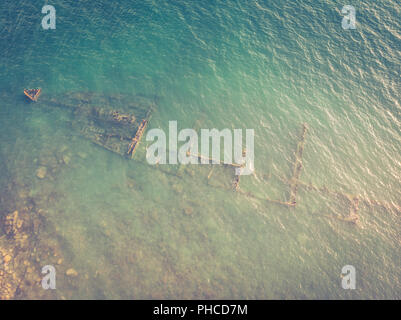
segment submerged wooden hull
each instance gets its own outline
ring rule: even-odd
[[[71,128],[81,134],[84,138],[105,149],[124,157],[130,156],[132,159],[152,114],[156,107],[156,101],[151,97],[133,95],[133,96],[121,94],[117,95],[109,95],[101,93],[89,92],[71,92],[56,96],[51,96],[45,95],[41,98],[40,105],[53,108],[55,107],[70,111],[72,117]]]

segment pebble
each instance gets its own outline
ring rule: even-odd
[[[78,273],[75,269],[71,268],[67,270],[66,273],[67,276],[71,276],[74,277],[78,275]]]
[[[46,176],[47,172],[47,168],[42,166],[43,167],[39,167],[36,173],[36,176],[41,179],[44,179]]]
[[[60,149],[60,153],[62,153],[68,149],[69,148],[65,145],[63,145]]]
[[[173,184],[172,187],[173,191],[175,191],[177,193],[182,193],[183,189],[183,188],[182,186],[177,184]]]
[[[27,198],[29,194],[28,193],[26,190],[21,190],[20,192],[19,190],[18,196],[23,199]]]
[[[11,256],[9,255],[5,255],[4,258],[4,262],[7,263],[11,260]]]
[[[184,214],[189,216],[190,215],[194,214],[193,213],[193,209],[190,207],[186,207],[188,208],[184,208]]]
[[[65,156],[64,154],[63,159],[64,164],[68,165],[69,164],[71,159],[70,156],[66,155]]]
[[[82,152],[78,152],[78,156],[83,159],[86,159],[87,158],[87,154]]]

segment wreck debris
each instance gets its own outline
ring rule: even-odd
[[[132,140],[129,146],[127,154],[131,156],[132,159],[133,157],[137,147],[138,146],[143,134],[146,129],[148,123],[148,119],[143,119],[140,125],[139,126],[134,138]]]
[[[302,127],[302,132],[301,137],[297,145],[297,148],[295,154],[295,160],[293,168],[293,173],[292,177],[290,181],[290,190],[289,203],[296,205],[296,197],[298,189],[298,183],[300,176],[300,175],[302,168],[302,159],[305,141],[306,131],[307,133],[307,127],[305,123],[304,123]]]
[[[234,180],[232,185],[234,190],[238,192],[243,195],[257,199],[266,201],[270,203],[277,204],[287,207],[296,207],[296,197],[298,189],[299,180],[302,167],[302,157],[304,148],[305,140],[307,129],[307,125],[304,123],[302,127],[302,131],[300,139],[297,145],[297,149],[295,153],[295,160],[293,168],[293,173],[292,177],[289,182],[290,188],[290,192],[289,201],[284,201],[271,199],[267,197],[263,199],[248,192],[242,192],[239,189],[240,175],[234,177]],[[243,156],[247,155],[246,154],[246,150],[243,151]]]
[[[378,200],[366,198],[360,198],[361,201],[364,205],[372,207],[379,207],[387,211],[394,212],[398,215],[401,215],[401,207],[396,204]]]
[[[149,115],[155,104],[149,104],[144,108],[142,103],[132,104],[125,96],[109,96],[92,93],[75,93],[70,95],[68,99],[61,100],[45,97],[40,100],[51,107],[56,106],[70,109],[76,117],[72,123],[79,126],[79,130],[85,138],[102,147],[123,156],[129,155],[133,157],[149,122]],[[315,191],[346,200],[350,205],[349,215],[346,219],[358,222],[359,204],[382,207],[387,210],[394,210],[399,213],[401,208],[395,204],[359,197],[351,197],[343,193],[329,190],[325,187],[317,187],[300,181],[303,165],[303,153],[308,127],[303,123],[301,134],[294,155],[294,161],[291,179],[286,182],[289,186],[288,201],[274,200],[267,197],[262,198],[268,202],[294,208],[297,204],[297,198],[299,187],[303,187]],[[234,164],[227,164],[199,154],[191,154],[189,150],[187,155],[198,158],[204,162],[223,165],[232,168],[242,168],[242,165]],[[236,174],[230,187],[242,195],[260,199],[261,197],[240,190],[240,176]],[[157,168],[165,173],[179,177],[182,171],[182,165],[180,164],[176,173]],[[116,110],[114,104],[125,106],[125,110]],[[211,178],[213,171],[213,167],[208,175],[207,180]],[[109,109],[112,103],[114,109]],[[201,122],[197,120],[196,127]]]
[[[197,158],[201,161],[205,161],[208,163],[213,164],[217,164],[225,166],[232,167],[240,168],[243,165],[232,163],[225,163],[219,160],[217,160],[212,158],[206,157],[200,154],[193,154],[188,151],[187,154],[187,156],[191,156]]]
[[[113,110],[109,111],[101,108],[93,107],[90,110],[90,114],[91,116],[100,120],[108,121],[112,121],[117,123],[130,124],[134,124],[136,120],[135,116],[130,114],[124,114],[116,110]]]
[[[209,173],[207,179],[209,180],[211,177],[212,176],[214,167],[213,166]]]
[[[296,203],[294,202],[284,202],[279,200],[275,200],[267,198],[266,199],[268,202],[277,204],[288,207],[295,207],[296,205]]]
[[[320,193],[324,195],[335,197],[341,199],[342,201],[346,201],[352,203],[352,199],[356,197],[358,198],[358,201],[355,200],[355,204],[356,212],[357,213],[359,209],[359,205],[362,204],[368,207],[380,207],[387,211],[394,212],[401,214],[401,208],[395,204],[383,201],[366,198],[359,196],[353,196],[339,191],[335,191],[330,189],[326,186],[319,187],[312,184],[299,181],[298,183],[300,187],[302,187],[310,191],[314,191]]]
[[[41,93],[41,89],[40,88],[38,89],[24,89],[24,94],[32,101],[36,102],[38,98]]]
[[[239,190],[240,176],[241,175],[237,175],[234,177],[233,186],[234,191],[238,191]]]
[[[146,116],[137,127],[136,118],[133,114],[125,114],[115,110],[110,112],[97,108],[93,108],[89,115],[96,120],[90,122],[90,126],[85,126],[81,131],[83,135],[94,143],[108,150],[116,153],[122,156],[129,155],[133,158],[136,149],[145,131],[150,119],[150,112],[153,110],[149,110]],[[136,126],[135,136],[131,139],[130,134]],[[105,123],[99,128],[99,121]],[[111,126],[107,125],[111,123]]]
[[[109,133],[105,131],[100,131],[96,128],[91,126],[85,128],[81,131],[82,135],[93,143],[107,150],[120,155],[123,156],[125,153],[126,144],[131,140],[129,137],[123,136],[119,134],[113,133]]]
[[[204,122],[204,117],[201,118],[203,119],[197,119],[194,124],[193,126],[193,130],[196,132],[198,132],[201,128]],[[182,171],[183,171],[183,167],[184,167],[182,163],[179,163],[179,166],[177,170],[177,175],[181,175]],[[189,156],[189,150],[191,150],[193,146],[194,141],[192,141],[190,145],[186,154]],[[208,181],[209,180],[211,176],[211,172],[208,177]]]
[[[359,208],[359,198],[358,196],[354,196],[351,200],[349,216],[347,217],[348,221],[349,221],[356,224],[359,220],[358,212]]]
[[[239,175],[235,175],[233,183],[233,187],[234,191],[238,191],[239,189],[240,178],[241,174],[237,174]],[[244,148],[242,152],[242,157],[245,157],[246,155],[246,149]],[[239,170],[240,170],[241,173],[242,171],[245,166],[245,164],[242,164]]]

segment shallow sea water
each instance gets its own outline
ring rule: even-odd
[[[13,298],[102,299],[175,299],[199,298],[214,299],[400,299],[401,290],[401,229],[400,220],[401,208],[400,5],[395,0],[374,2],[354,1],[357,12],[357,30],[341,29],[341,3],[337,1],[293,1],[286,3],[276,1],[212,1],[207,3],[150,1],[115,3],[104,1],[53,1],[57,14],[57,30],[41,30],[41,1],[11,1],[0,8],[0,132],[2,140],[0,144],[0,248],[8,248],[15,258],[12,264],[19,284]],[[80,116],[47,101],[50,97],[61,102],[86,92],[109,99],[103,108],[136,112],[121,97],[127,95],[133,104],[156,104],[149,126],[168,131],[168,120],[177,120],[179,128],[255,129],[255,175],[241,177],[241,193],[232,191],[233,169],[216,166],[206,165],[149,165],[144,156],[150,143],[143,138],[133,160],[121,157],[92,143],[77,131]],[[296,208],[269,202],[265,198],[287,201],[295,154],[303,122],[308,125],[300,181],[316,188],[299,185]],[[39,226],[24,229],[30,238],[27,245],[19,245],[7,232],[5,218],[16,210],[38,216]],[[57,269],[57,290],[45,291],[40,288],[41,268],[49,263]],[[349,214],[349,204],[343,194],[360,197],[359,222],[356,226],[338,219]],[[357,290],[341,289],[341,268],[350,264],[357,269]],[[27,103],[21,93],[27,87],[42,87],[43,94],[37,103]],[[39,167],[47,167],[43,180],[37,177]],[[65,275],[70,268],[76,270],[77,276]]]

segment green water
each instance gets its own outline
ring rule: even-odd
[[[400,250],[401,167],[400,46],[400,6],[396,1],[356,2],[358,29],[345,31],[341,27],[341,3],[337,1],[285,1],[192,2],[128,1],[123,3],[52,1],[57,11],[57,29],[45,31],[40,27],[42,2],[30,1],[7,2],[0,10],[1,49],[0,158],[1,216],[18,209],[21,189],[37,209],[44,210],[44,220],[38,236],[38,252],[46,242],[57,248],[57,255],[35,263],[39,277],[42,265],[55,264],[57,272],[57,290],[43,291],[38,283],[25,287],[19,298],[116,299],[162,298],[297,299],[399,299],[401,291]],[[151,142],[142,141],[133,160],[128,160],[93,144],[74,130],[74,118],[69,111],[39,102],[31,105],[22,96],[22,89],[41,86],[44,98],[52,96],[61,100],[75,92],[95,92],[107,96],[140,95],[158,102],[148,128],[168,129],[168,120],[177,120],[179,128],[255,129],[255,175],[241,177],[241,190],[265,198],[287,201],[295,153],[303,122],[308,124],[301,176],[302,182],[361,197],[358,226],[335,219],[348,215],[348,204],[340,197],[299,187],[296,208],[290,208],[233,192],[230,187],[233,176],[230,169],[215,166],[209,180],[210,166],[150,166],[145,159],[146,148]],[[341,268],[348,263],[356,267],[357,290],[344,290],[341,286]],[[36,177],[39,166],[48,167],[44,180]],[[77,270],[78,277],[65,276],[69,268]],[[387,205],[370,205],[366,199],[373,199]],[[59,161],[64,155],[69,158],[68,164]],[[123,104],[106,106],[121,110]]]

